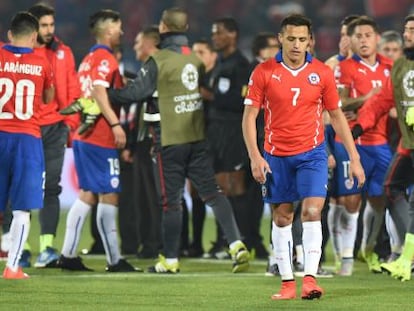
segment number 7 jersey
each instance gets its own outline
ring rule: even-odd
[[[265,109],[265,139],[264,148],[269,154],[280,156],[289,156],[299,154],[310,150],[321,144],[324,140],[324,128],[322,113],[324,109],[331,110],[338,109],[341,105],[332,70],[324,64],[307,53],[304,65],[297,69],[290,69],[283,61],[281,51],[275,57],[257,66],[251,75],[248,88],[248,93],[243,104]]]
[[[4,45],[0,50],[0,131],[12,133],[19,133],[28,134],[37,137],[41,136],[39,120],[39,108],[43,101],[43,94],[44,90],[53,87],[53,80],[51,68],[46,59],[34,54],[32,49],[17,47],[9,45]]]

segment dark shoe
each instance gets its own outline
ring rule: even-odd
[[[23,250],[21,257],[19,261],[19,266],[23,268],[26,268],[31,267],[31,252],[28,250]]]
[[[82,261],[81,257],[69,258],[62,255],[61,255],[57,263],[57,267],[63,269],[61,270],[80,271],[93,271],[93,270],[85,266],[82,262]]]
[[[199,258],[203,256],[204,252],[203,248],[199,247],[194,247],[190,246],[190,248],[188,250],[188,257],[193,258]]]
[[[280,276],[280,271],[279,273],[278,265],[276,264],[270,265],[268,262],[265,274],[265,276]]]
[[[113,265],[108,265],[105,270],[107,271],[105,272],[142,272],[144,271],[140,268],[134,267],[130,264],[124,259],[120,259],[117,264]]]

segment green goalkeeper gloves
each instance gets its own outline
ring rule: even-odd
[[[82,118],[80,127],[78,129],[78,133],[81,135],[94,125],[97,119],[101,113],[101,111],[97,103],[94,99],[90,98],[79,98],[67,107],[59,111],[61,115],[69,115],[80,112],[82,113]]]
[[[414,107],[409,107],[407,110],[406,114],[405,119],[406,124],[414,130]]]

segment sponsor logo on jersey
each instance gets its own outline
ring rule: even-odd
[[[277,75],[276,74],[272,74],[271,78],[272,78],[280,82],[281,82],[281,74]]]

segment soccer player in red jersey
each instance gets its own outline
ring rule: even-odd
[[[24,279],[29,277],[18,264],[30,229],[30,210],[43,208],[43,189],[45,175],[39,116],[40,105],[52,101],[54,94],[53,79],[51,69],[47,61],[43,58],[34,54],[33,50],[39,27],[38,20],[28,12],[20,12],[13,17],[8,35],[11,44],[4,45],[0,50],[0,191],[0,210],[4,210],[9,199],[13,210],[13,218],[10,229],[11,241],[7,263],[3,273],[3,279]]]
[[[347,111],[357,111],[368,99],[379,91],[391,73],[392,61],[377,53],[377,45],[380,38],[377,24],[370,17],[362,16],[348,24],[347,32],[351,39],[354,52],[352,57],[339,63],[337,72],[343,109]],[[378,256],[374,251],[376,240],[383,221],[385,203],[383,195],[383,183],[385,174],[392,157],[392,153],[388,144],[387,121],[387,116],[383,116],[375,127],[360,137],[357,141],[357,147],[367,178],[366,186],[362,191],[367,193],[368,198],[364,213],[363,235],[361,245],[361,251],[368,265],[370,271],[380,273],[381,269],[379,263]],[[342,231],[342,254],[340,274],[345,275],[352,275],[354,246],[357,229],[357,222],[361,201],[361,190],[349,184],[350,177],[347,173],[346,169],[349,164],[347,155],[340,141],[337,137],[334,150],[337,166],[335,171],[338,200],[339,204],[346,207],[341,216],[346,219],[347,229]],[[351,127],[356,121],[349,121]]]
[[[340,107],[341,103],[336,88],[332,70],[306,52],[310,41],[311,21],[304,16],[293,14],[282,20],[279,38],[282,48],[276,57],[258,65],[252,74],[249,83],[248,93],[245,99],[245,107],[242,128],[251,163],[252,172],[255,179],[262,184],[264,200],[272,206],[274,226],[271,233],[282,281],[281,290],[271,297],[275,300],[294,299],[296,295],[296,286],[292,269],[292,234],[291,227],[293,216],[293,201],[302,200],[303,241],[305,264],[301,298],[306,299],[320,298],[324,290],[317,285],[315,277],[317,273],[321,252],[322,234],[320,218],[326,195],[328,174],[327,155],[325,148],[322,113],[324,109],[328,110],[334,130],[343,140],[350,157],[350,174],[356,177],[360,186],[365,182],[365,176],[348,125]],[[264,156],[261,155],[257,144],[256,118],[262,105],[265,110],[265,133]]]
[[[111,10],[101,10],[90,17],[90,28],[96,39],[96,43],[85,57],[79,67],[78,74],[83,98],[93,98],[98,104],[102,114],[92,129],[83,135],[75,134],[73,145],[75,164],[79,182],[80,190],[79,198],[73,204],[67,216],[66,232],[61,256],[57,264],[63,269],[72,270],[89,270],[77,255],[77,248],[83,224],[92,206],[97,204],[97,224],[104,246],[108,265],[105,271],[112,272],[133,272],[138,270],[121,257],[118,242],[116,219],[118,202],[118,194],[120,190],[120,168],[117,148],[124,148],[126,141],[126,136],[119,122],[119,109],[113,108],[109,102],[106,89],[110,87],[117,88],[122,86],[122,80],[118,67],[118,63],[112,52],[113,48],[119,45],[122,32],[119,13]]]

